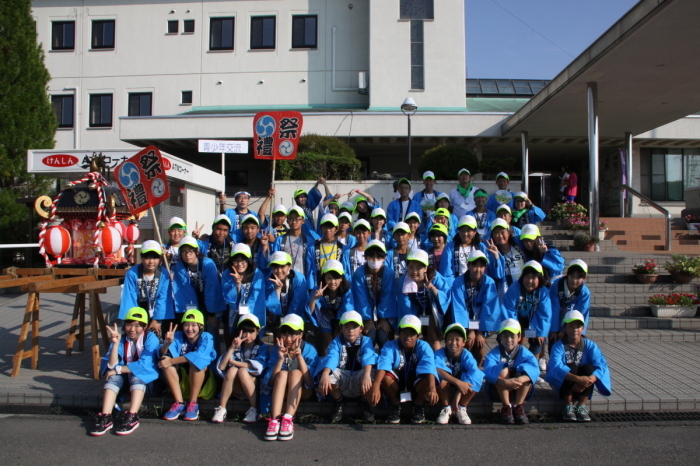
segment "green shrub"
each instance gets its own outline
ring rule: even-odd
[[[472,176],[480,172],[479,162],[477,156],[464,147],[453,145],[441,145],[426,151],[423,155],[420,164],[420,173],[430,170],[435,173],[436,179],[447,180],[456,180],[458,171],[462,168],[466,168],[471,172]]]
[[[311,134],[302,136],[300,140],[296,160],[280,161],[277,167],[276,180],[316,180],[322,177],[331,180],[353,180],[359,178],[361,163],[356,157],[354,150],[338,138]]]
[[[509,173],[513,171],[516,163],[516,159],[511,157],[504,158],[484,158],[479,163],[480,170],[487,179],[495,179],[496,175],[501,172]]]

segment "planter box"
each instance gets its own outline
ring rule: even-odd
[[[661,317],[665,318],[674,317],[692,317],[696,315],[697,309],[697,305],[691,306],[665,305],[658,305],[650,304],[653,317]]]
[[[690,235],[699,235],[700,233],[700,224],[698,223],[686,223],[686,227],[689,232]]]

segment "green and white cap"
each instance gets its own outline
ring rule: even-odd
[[[256,328],[260,329],[261,327],[259,320],[257,316],[251,313],[248,313],[241,316],[237,324],[238,327],[240,327],[242,323],[247,321],[253,323]]]
[[[540,232],[538,227],[534,224],[525,224],[522,229],[520,236],[520,240],[528,239],[533,240],[540,236]]]
[[[178,228],[179,229],[187,230],[187,226],[185,222],[182,218],[176,217],[172,217],[170,220],[168,229]]]
[[[465,168],[463,168],[458,171],[458,177],[461,176],[462,173],[465,173],[471,176],[471,174],[469,170]]]
[[[281,318],[280,328],[286,326],[296,331],[304,331],[304,321],[299,315],[295,314],[289,314]]]
[[[142,255],[149,252],[154,252],[162,256],[163,252],[162,251],[162,247],[157,241],[153,240],[147,240],[142,244],[141,251]]]
[[[247,214],[240,218],[240,224],[242,225],[247,222],[251,220],[255,222],[255,224],[259,226],[260,224],[259,218],[252,214]]]
[[[496,179],[500,178],[501,177],[506,179],[509,180],[509,176],[505,172],[501,172],[497,174]]]
[[[411,219],[415,219],[420,225],[421,221],[421,216],[419,213],[415,212],[410,212],[405,216],[404,221],[404,222],[408,223],[406,222]]]
[[[571,261],[572,262],[568,265],[567,272],[572,267],[578,267],[586,274],[588,274],[588,267],[586,263],[583,260],[579,259],[575,259]]]
[[[495,228],[500,227],[505,229],[509,229],[509,224],[504,219],[498,218],[491,223],[490,229],[492,232]]]
[[[231,257],[232,257],[238,254],[242,254],[248,258],[252,258],[252,254],[251,249],[247,244],[242,243],[239,243],[235,244],[231,251],[230,256]]]
[[[353,227],[353,231],[355,230],[359,227],[363,227],[370,231],[371,231],[371,228],[370,223],[363,219],[359,219],[354,223]]]
[[[506,204],[502,204],[497,208],[496,213],[497,213],[502,210],[506,211],[510,214],[512,214],[512,211],[510,207]]]
[[[437,234],[441,234],[445,236],[446,238],[448,235],[448,230],[446,226],[440,223],[436,223],[430,228],[428,236],[430,236],[437,233]]]
[[[525,269],[530,268],[534,269],[537,272],[543,275],[544,273],[542,265],[538,262],[534,260],[530,260],[523,265],[522,272],[523,276],[525,273]]]
[[[421,334],[421,320],[416,316],[411,314],[407,314],[400,320],[399,324],[398,329],[407,328],[413,329],[416,333]]]
[[[406,178],[402,178],[398,180],[397,187],[403,183],[407,183],[410,187],[411,186],[411,182]]]
[[[474,216],[470,215],[463,215],[459,220],[458,224],[458,228],[461,228],[463,226],[467,226],[475,230],[477,229],[477,222]]]
[[[516,193],[515,193],[513,197],[514,199],[517,198],[521,198],[525,200],[527,200],[529,199],[527,193],[523,191],[521,191]]]
[[[448,209],[444,208],[439,208],[435,210],[434,216],[444,216],[448,218],[450,218],[451,215]]]
[[[287,208],[282,204],[280,204],[275,206],[272,212],[273,214],[277,213],[281,213],[285,215],[289,214]]]
[[[211,225],[215,225],[219,223],[226,223],[229,227],[229,229],[232,225],[230,218],[226,215],[224,214],[220,214],[215,218],[213,224]]]
[[[429,264],[429,257],[427,252],[421,249],[412,249],[408,251],[406,261],[417,261],[421,263],[427,267]]]
[[[380,241],[375,239],[375,240],[370,241],[365,248],[365,254],[369,248],[377,248],[381,250],[382,252],[386,253],[386,246]]]
[[[195,249],[198,249],[199,246],[197,241],[194,237],[190,236],[186,236],[184,237],[183,237],[179,244],[178,249],[181,249],[184,245],[190,246]]]
[[[468,262],[472,262],[478,260],[478,259],[482,259],[487,263],[485,264],[489,264],[488,258],[485,253],[479,250],[473,249],[469,254],[467,260]]]
[[[585,325],[585,319],[583,315],[580,311],[576,310],[571,310],[566,313],[563,318],[562,323],[565,324],[575,321],[579,321]]]
[[[292,260],[291,255],[284,251],[275,251],[270,257],[268,264],[270,266],[275,265],[279,265],[283,266],[292,264]]]
[[[408,225],[404,222],[397,222],[394,226],[393,231],[392,229],[392,234],[394,234],[398,231],[402,231],[410,234],[410,229]]]
[[[511,318],[512,319],[507,319],[502,322],[500,327],[499,334],[505,331],[509,331],[514,334],[521,334],[521,327],[519,321]]]
[[[423,173],[423,179],[435,179],[435,175],[434,174],[432,171],[427,171]]]
[[[465,340],[467,340],[467,333],[465,328],[459,323],[453,323],[447,327],[443,335],[444,335],[445,338],[449,332],[453,331],[457,331],[461,333]]]
[[[363,326],[363,321],[362,317],[357,311],[351,310],[352,311],[347,311],[341,315],[339,323],[341,325],[352,322],[356,323],[361,326]]]
[[[342,218],[343,219],[348,223],[352,223],[352,216],[350,213],[346,212],[343,212],[338,215],[338,220],[339,224]]]
[[[381,208],[375,208],[372,210],[371,217],[371,218],[380,217],[382,217],[386,219],[386,212]]]
[[[322,274],[329,272],[335,272],[341,275],[344,275],[344,269],[342,264],[340,261],[333,259],[328,259],[325,263],[322,269]]]
[[[353,212],[355,209],[355,205],[353,202],[347,201],[345,202],[343,202],[340,206],[340,210],[345,209],[350,212]]]
[[[296,205],[291,207],[290,207],[287,212],[288,217],[290,214],[295,213],[301,218],[305,219],[306,217],[304,210],[300,207]]]
[[[322,226],[327,223],[329,223],[336,227],[340,226],[339,225],[338,219],[334,214],[328,213],[321,218],[320,225]]]
[[[451,203],[451,201],[448,193],[441,193],[436,197],[435,201],[436,203],[439,201],[444,199]]]

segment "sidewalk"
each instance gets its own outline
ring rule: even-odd
[[[627,329],[623,330],[590,330],[588,336],[599,344],[609,363],[613,386],[613,395],[607,398],[595,394],[590,406],[592,412],[625,411],[700,411],[700,330],[666,329]],[[18,377],[11,378],[10,374],[26,301],[26,295],[0,295],[0,404],[100,408],[103,382],[91,378],[90,336],[88,324],[85,351],[80,352],[76,342],[72,356],[67,357],[65,351],[65,339],[68,333],[75,295],[48,294],[42,296],[40,315],[40,353],[38,370],[31,370],[29,359],[24,360]],[[529,413],[547,413],[558,415],[561,411],[561,403],[548,384],[544,383],[537,386],[534,396],[526,406]],[[114,287],[101,297],[107,323],[112,322],[118,308],[120,287]],[[470,413],[480,414],[495,411],[500,407],[491,402],[482,391],[469,406]],[[300,414],[329,412],[329,404],[310,403],[302,404]],[[152,399],[145,401],[148,406],[168,407],[172,401],[168,399]],[[213,411],[216,401],[212,400],[201,405],[203,411]],[[245,411],[245,406],[237,402],[230,411]],[[492,346],[495,340],[492,336],[487,341]]]

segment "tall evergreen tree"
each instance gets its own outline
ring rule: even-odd
[[[28,221],[31,216],[26,206],[16,203],[17,198],[30,197],[46,194],[51,184],[48,178],[26,174],[26,154],[28,149],[40,149],[53,148],[57,122],[47,91],[50,75],[44,64],[44,52],[38,43],[35,23],[31,14],[31,0],[1,0],[0,5],[0,244],[34,242],[38,239],[29,231]]]

